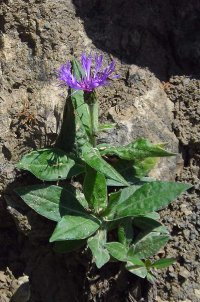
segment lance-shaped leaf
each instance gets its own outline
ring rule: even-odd
[[[114,164],[113,162],[113,167],[129,182],[133,184],[138,180],[136,179],[141,179],[142,177],[147,176],[150,171],[154,168],[158,161],[158,157],[149,157],[142,159],[128,160],[118,159]]]
[[[89,144],[89,138],[84,127],[80,118],[77,112],[76,111],[74,112],[75,116],[75,122],[76,128],[75,126],[76,131],[74,149],[76,154],[80,157],[82,153],[82,149],[88,142]]]
[[[64,150],[66,152],[70,152],[74,151],[75,139],[76,135],[75,122],[75,117],[74,110],[71,99],[70,98],[66,100],[66,101],[63,114],[61,129],[56,141],[55,146],[60,149]],[[58,117],[59,121],[61,117],[59,115]]]
[[[58,222],[56,227],[50,239],[50,242],[58,241],[71,240],[76,240],[85,239],[91,236],[100,226],[100,221],[91,215],[83,213],[76,213],[76,215],[67,215],[63,216],[61,220]]]
[[[152,284],[155,284],[156,283],[156,279],[154,275],[149,271],[148,272],[148,273],[146,277],[148,281]]]
[[[75,110],[80,119],[83,126],[91,142],[95,139],[97,139],[93,137],[97,134],[98,128],[98,103],[97,103],[95,91],[94,91],[90,93],[85,93],[81,90],[77,91],[72,90],[72,92],[71,99]],[[73,72],[75,76],[79,81],[84,75],[84,71],[78,62],[74,59],[72,63]]]
[[[106,245],[106,231],[101,229],[97,231],[96,235],[88,239],[87,244],[88,242],[88,247],[89,247],[92,253],[94,262],[96,263],[97,268],[100,268],[109,261],[110,257],[107,249],[105,243]]]
[[[126,200],[130,198],[141,186],[140,184],[136,185],[133,185],[120,190],[109,195],[109,201],[108,206],[105,211],[103,216],[107,216],[107,218],[113,217],[115,212],[117,211],[117,207]]]
[[[106,131],[112,129],[116,126],[116,123],[107,123],[105,124],[100,124],[98,128],[98,131],[101,132]]]
[[[116,181],[112,179],[106,179],[106,182],[107,186],[116,187],[124,187],[128,185],[123,184],[120,182]]]
[[[155,157],[172,156],[176,154],[167,151],[163,149],[161,144],[155,144],[155,145],[151,143],[146,139],[137,139],[137,140],[127,145],[121,147],[121,146],[116,147],[104,146],[105,147],[100,146],[100,152],[102,156],[105,155],[109,155],[113,156],[114,155],[122,159],[127,160],[143,159],[149,157]]]
[[[160,223],[156,220],[143,216],[145,217],[135,217],[133,220],[133,225],[144,232],[148,231],[151,232],[159,232],[164,234],[168,234],[168,231],[165,226]]]
[[[75,192],[78,191],[73,187],[69,190],[61,187],[52,185],[53,186],[41,185],[35,185],[31,186],[21,187],[14,190],[23,200],[27,205],[33,209],[39,214],[51,220],[56,221],[61,220],[62,216],[68,214],[76,214],[81,215],[86,212],[84,208],[76,198],[74,195],[80,196],[80,194]],[[70,193],[74,190],[74,194]]]
[[[155,212],[150,212],[152,213],[148,213],[146,214],[141,216],[141,217],[145,217],[155,220],[159,220],[160,218],[160,217],[159,213]]]
[[[134,256],[131,254],[129,254],[129,248],[121,243],[117,242],[108,242],[110,243],[106,243],[106,247],[112,257],[118,260],[124,262],[128,262],[132,264],[130,265],[142,266],[142,267],[146,265],[140,259],[135,256]]]
[[[89,137],[91,134],[91,122],[89,108],[87,104],[84,100],[84,93],[82,90],[78,90],[76,91],[72,90],[72,94],[71,97],[72,103],[85,129],[85,130]],[[84,74],[84,72],[79,64],[76,59],[72,60],[72,64],[73,72],[75,76],[79,81]]]
[[[110,242],[106,244],[106,247],[109,252],[111,256],[120,261],[126,262],[127,260],[127,254],[128,250],[122,243],[116,242]]]
[[[88,204],[86,199],[82,191],[81,191],[77,188],[69,184],[65,184],[63,187],[63,189],[65,189],[71,193],[79,202],[84,208],[88,210]]]
[[[86,168],[86,174],[85,176],[83,189],[85,197],[88,203],[90,208],[94,209],[96,213],[100,213],[101,212],[106,208],[107,204],[107,191],[106,180],[105,176],[101,173],[88,166]]]
[[[85,92],[84,93],[84,97],[85,101],[88,105],[89,109],[89,115],[91,120],[92,134],[95,135],[93,134],[97,135],[98,129],[98,105],[97,96],[95,91],[89,93]]]
[[[139,178],[134,175],[133,170],[130,171],[131,173],[128,172],[128,174],[124,173],[120,173],[123,171],[118,170],[114,164],[114,167],[124,178],[129,184],[130,185],[140,185],[144,184],[148,182],[155,181],[155,179],[148,177],[143,177]],[[108,179],[106,180],[107,186],[120,187],[125,186],[118,182],[111,179]],[[126,160],[125,162],[127,162]]]
[[[91,134],[91,122],[89,110],[88,106],[84,101],[83,96],[83,92],[81,91],[76,91],[78,92],[73,92],[75,93],[71,96],[73,105],[81,121],[88,136],[92,135]],[[80,95],[81,93],[81,97]]]
[[[83,150],[82,156],[84,161],[91,167],[97,171],[103,174],[107,177],[111,179],[115,180],[118,182],[128,186],[129,185],[121,175],[110,165],[100,156],[99,151],[88,144],[86,144],[83,149],[82,152]]]
[[[151,256],[152,256],[159,251],[161,247],[162,247],[166,244],[169,239],[169,236],[164,234],[165,235],[158,233],[160,232],[149,232],[151,233],[143,234],[145,235],[141,238],[129,249],[128,254],[129,256],[134,257],[141,259],[145,259]]]
[[[61,149],[67,152],[73,152],[74,154],[79,156],[81,152],[80,149],[85,143],[89,141],[88,135],[90,134],[91,124],[90,122],[88,106],[85,104],[84,99],[83,91],[76,91],[72,90],[69,92],[71,97],[67,99],[64,110],[63,120],[60,132],[56,142],[56,146]],[[77,79],[81,77],[84,73],[77,61],[73,59],[72,63],[73,69],[74,75],[75,73]]]
[[[128,218],[130,217],[124,219],[119,223],[118,230],[118,238],[119,242],[123,244],[123,245],[128,247],[132,242],[133,238],[133,233],[132,218]]]
[[[121,218],[126,217],[144,215],[151,212],[161,209],[166,206],[172,201],[177,198],[180,194],[190,188],[191,186],[190,184],[170,182],[155,181],[157,182],[151,182],[145,184],[138,189],[131,195],[127,197],[125,194],[122,199],[122,194],[118,196],[117,193],[115,198],[109,203],[104,215],[107,216],[107,220],[112,220]],[[123,189],[122,192],[127,189]]]
[[[176,260],[177,259],[171,258],[162,258],[164,259],[160,259],[154,262],[152,265],[153,268],[160,269],[165,268],[173,264]]]
[[[133,167],[135,176],[140,177],[146,176],[156,165],[158,161],[158,158],[156,157],[146,157],[145,159],[141,160],[135,160],[133,164]]]
[[[81,80],[81,78],[85,76],[85,73],[82,67],[78,61],[74,58],[71,62],[72,62],[73,73],[75,76],[77,80]]]
[[[23,156],[19,163],[17,164],[17,168],[27,170],[29,171],[41,180],[51,181],[55,181],[68,178],[78,174],[83,173],[84,169],[83,165],[75,163],[74,159],[70,158],[70,156],[63,151],[59,149],[53,148],[44,149],[33,151]]]
[[[145,278],[146,277],[148,273],[147,269],[144,264],[144,263],[139,264],[135,264],[133,260],[133,262],[129,261],[128,261],[125,267],[126,267],[127,270],[137,276],[141,278]]]

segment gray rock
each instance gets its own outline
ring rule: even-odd
[[[131,80],[131,87],[127,92],[127,103],[117,104],[108,110],[108,118],[118,124],[115,130],[110,130],[108,135],[105,133],[100,136],[99,143],[104,142],[115,145],[124,145],[140,137],[148,138],[153,143],[160,143],[167,142],[169,151],[174,152],[178,152],[178,141],[173,132],[171,127],[173,119],[173,104],[166,95],[158,79],[157,79],[147,70],[142,69],[132,65],[129,69],[129,77]],[[174,157],[166,158],[160,160],[157,166],[149,175],[153,177],[164,180],[173,180],[178,173],[182,170],[183,164],[182,158],[178,155]]]

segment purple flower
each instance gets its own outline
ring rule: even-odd
[[[81,77],[81,79],[77,79],[73,74],[71,71],[71,63],[68,61],[66,64],[62,65],[58,71],[58,79],[65,85],[66,85],[75,90],[83,90],[89,92],[91,92],[96,88],[100,86],[104,86],[108,84],[108,79],[111,78],[115,78],[119,75],[115,75],[111,77],[110,76],[115,70],[115,63],[113,60],[106,68],[102,68],[103,59],[103,55],[96,55],[94,60],[90,54],[88,57],[84,54],[82,54],[81,58],[81,62],[83,73]]]

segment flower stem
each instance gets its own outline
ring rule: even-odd
[[[92,93],[87,93],[85,99],[88,105],[89,109],[91,125],[91,136],[90,141],[91,139],[91,145],[92,143],[93,147],[96,147],[96,142],[98,130],[98,104],[95,92],[90,92]]]
[[[95,146],[96,148],[96,141],[98,129],[98,106],[97,102],[90,104],[89,107],[91,122],[91,142],[94,148]]]

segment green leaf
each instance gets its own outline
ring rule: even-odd
[[[148,182],[156,181],[155,180],[155,179],[147,177],[138,178],[134,176],[134,174],[132,173],[129,175],[125,173],[123,174],[121,170],[116,169],[116,166],[113,167],[124,177],[124,179],[131,185],[140,185],[140,186]],[[111,179],[107,179],[106,182],[107,182],[107,186],[112,186],[116,187],[125,186],[118,182]]]
[[[146,277],[148,281],[152,284],[155,284],[156,283],[156,279],[154,275],[149,271],[148,272]]]
[[[71,98],[73,106],[77,113],[81,121],[88,136],[92,135],[91,134],[91,124],[90,113],[89,109],[88,104],[85,103],[84,98],[84,92],[81,90],[76,91],[72,90],[72,93]]]
[[[160,223],[157,221],[153,219],[146,217],[135,217],[133,220],[133,225],[145,232],[147,231],[150,232],[155,231],[153,232],[158,232],[166,234],[168,234],[168,231],[165,226]]]
[[[128,262],[132,264],[133,265],[140,266],[141,267],[145,267],[145,263],[141,260],[140,259],[129,254],[129,251],[127,255]]]
[[[72,64],[73,74],[75,75],[76,79],[81,80],[81,78],[85,76],[85,73],[82,67],[78,61],[74,58],[71,62]]]
[[[84,195],[80,190],[73,186],[69,184],[65,184],[63,188],[70,192],[73,196],[74,194],[74,196],[84,208],[88,210],[88,205],[87,200],[86,200]]]
[[[123,219],[119,224],[118,229],[118,238],[119,242],[123,244],[123,245],[128,247],[131,243],[133,239],[133,233],[132,218],[125,218],[127,219]]]
[[[147,234],[146,234],[139,240],[131,247],[130,248],[128,252],[129,256],[135,257],[140,259],[144,259],[149,257],[152,256],[159,251],[161,247],[162,247],[166,244],[169,239],[169,237],[168,235],[164,235],[157,232],[151,232]]]
[[[157,269],[160,269],[165,268],[173,264],[176,260],[175,258],[162,258],[164,259],[160,259],[156,261],[152,264],[152,268],[153,267]]]
[[[19,163],[17,164],[17,168],[27,170],[34,174],[38,178],[41,180],[51,181],[55,181],[72,177],[72,176],[77,175],[84,172],[84,168],[82,165],[75,163],[74,159],[70,158],[64,151],[54,148],[47,148],[44,149],[33,151],[23,156]]]
[[[72,152],[77,156],[80,156],[82,146],[89,141],[89,137],[91,132],[91,124],[88,107],[84,100],[84,93],[80,90],[76,91],[71,88],[70,94],[70,98],[67,99],[65,107],[62,128],[56,143],[56,145],[65,150]],[[85,74],[81,67],[79,63],[74,59],[72,62],[72,67],[73,73],[78,80]]]
[[[61,253],[66,253],[76,250],[84,245],[87,242],[84,240],[68,240],[66,241],[59,241],[55,242],[54,249],[56,252]]]
[[[150,212],[152,213],[148,213],[146,214],[141,216],[141,217],[145,217],[155,220],[159,220],[160,218],[160,217],[159,213],[155,212]]]
[[[83,98],[83,91],[76,91],[76,92],[72,90],[70,98],[67,99],[64,111],[63,120],[60,133],[56,141],[56,146],[64,151],[73,153],[75,156],[79,157],[81,153],[81,149],[83,145],[89,141],[89,129],[90,125],[88,121],[88,109],[85,105],[81,106],[84,101]]]
[[[80,90],[73,93],[71,97],[73,105],[83,125],[88,136],[92,135],[91,134],[91,122],[89,109],[88,105],[84,102],[83,93],[84,92]]]
[[[112,220],[127,217],[143,215],[163,208],[169,204],[169,203],[175,199],[183,192],[190,188],[192,186],[189,184],[182,183],[166,182],[159,181],[147,183],[142,186],[130,195],[126,197],[126,194],[122,195],[116,196],[114,202],[109,203],[104,215],[106,215],[108,220]],[[126,188],[120,191],[123,192]]]
[[[127,255],[128,249],[122,244],[118,242],[110,242],[106,244],[106,247],[109,252],[111,256],[120,261],[125,262],[127,261]]]
[[[117,156],[122,159],[127,160],[131,160],[142,159],[150,157],[155,157],[172,156],[176,154],[167,151],[162,148],[160,144],[156,144],[154,145],[151,143],[146,139],[137,139],[137,140],[124,146],[112,147],[108,146],[103,149],[101,146],[100,151],[100,152],[103,157],[105,155],[110,156]]]
[[[100,213],[101,212],[106,208],[107,204],[107,189],[105,176],[101,173],[88,166],[86,168],[86,173],[84,181],[83,189],[85,197],[88,203],[90,208],[94,209],[96,213]]]
[[[127,160],[119,159],[115,162],[113,163],[113,167],[129,182],[133,184],[139,179],[143,177],[148,175],[148,174],[154,167],[158,161],[158,157],[150,157],[143,159]],[[147,180],[146,180],[144,177],[144,181],[149,181]]]
[[[100,132],[105,131],[112,129],[116,126],[116,123],[106,123],[104,124],[100,124],[98,128],[99,133]]]
[[[50,242],[58,241],[71,240],[76,240],[85,239],[91,236],[100,226],[100,221],[98,220],[94,217],[88,214],[83,214],[79,216],[78,217],[78,213],[77,212],[77,216],[67,215],[63,216],[61,220],[58,222],[56,227],[50,239]]]
[[[74,112],[75,116],[75,123],[76,127],[75,144],[74,143],[75,149],[75,154],[79,155],[77,156],[80,157],[81,157],[83,147],[87,144],[89,143],[89,138],[85,129],[82,123],[81,119],[76,111]]]
[[[139,259],[138,258],[131,255],[129,255],[128,250],[126,247],[121,244],[117,242],[111,242],[106,245],[110,253],[114,258],[119,260],[120,261],[127,262],[125,267],[128,270],[132,273],[142,278],[145,278],[147,274],[147,270],[144,263]]]
[[[148,157],[142,160],[135,160],[133,164],[134,172],[135,170],[135,175],[138,177],[142,177],[148,175],[149,172],[154,168],[158,161],[158,158],[156,157]]]
[[[73,152],[76,156],[80,156],[82,146],[89,141],[89,137],[91,126],[90,122],[88,106],[85,104],[84,99],[83,91],[79,90],[79,91],[70,90],[70,96],[67,100],[65,105],[61,130],[56,141],[56,147],[57,147],[67,152]],[[76,60],[72,60],[72,66],[73,72],[77,78],[81,78],[84,74],[84,72],[81,68],[80,64]]]
[[[140,185],[134,185],[127,187],[116,192],[110,194],[109,197],[109,202],[107,207],[103,215],[108,220],[113,220],[115,219],[113,214],[117,211],[117,207],[120,205],[121,201],[122,203],[133,195],[135,191],[136,191],[142,186]]]
[[[87,134],[87,127],[82,124],[81,118],[75,108],[76,108],[75,100],[75,98],[78,103],[77,99],[79,96],[79,92],[74,92],[71,96],[67,101],[65,106],[63,120],[60,133],[56,141],[56,147],[57,147],[67,152],[73,153],[76,157],[80,157],[82,146],[89,142],[89,138]]]
[[[145,265],[148,271],[149,271],[152,265],[152,263],[150,259],[146,259],[145,261]]]
[[[108,252],[106,248],[106,231],[104,230],[98,230],[96,235],[88,239],[88,246],[90,249],[93,255],[94,262],[96,263],[97,268],[100,268],[109,261],[110,257]]]
[[[121,222],[127,218],[123,218],[125,219],[121,219],[112,221],[106,221],[106,227],[109,232],[113,230],[118,228]]]
[[[133,262],[127,262],[126,267],[127,270],[133,274],[141,278],[145,278],[147,276],[148,272],[145,266],[135,265],[131,263]]]
[[[123,184],[120,182],[116,181],[112,179],[106,179],[106,182],[107,186],[119,187],[123,187],[128,185]]]
[[[103,174],[109,178],[113,179],[119,182],[128,186],[129,185],[121,175],[110,165],[101,157],[98,150],[87,144],[84,147],[82,157],[83,155],[83,160],[91,167],[97,171]]]
[[[93,131],[97,132],[98,126],[98,104],[96,101],[96,96],[95,92],[89,93],[85,93],[81,90],[77,91],[72,90],[72,95],[71,97],[74,108],[76,111],[87,134],[91,142],[93,135]],[[75,60],[72,61],[73,72],[75,76],[79,79],[84,75],[84,70],[83,72],[82,68],[79,63]],[[87,98],[91,98],[88,101]]]
[[[23,200],[27,205],[33,209],[39,214],[51,220],[56,221],[61,220],[61,217],[67,214],[80,214],[86,213],[85,209],[81,205],[79,202],[71,192],[74,190],[76,196],[76,189],[72,187],[69,191],[68,189],[57,186],[51,185],[35,185],[31,186],[21,187],[14,190]]]
[[[66,101],[63,114],[61,129],[56,141],[55,146],[60,149],[61,149],[66,152],[72,152],[74,151],[75,139],[76,135],[75,122],[75,118],[74,109],[70,98],[66,100]],[[61,117],[59,115],[58,117],[59,121]]]

